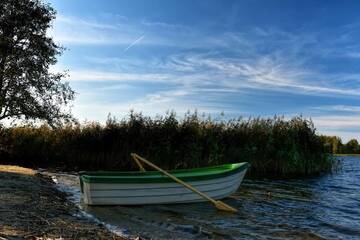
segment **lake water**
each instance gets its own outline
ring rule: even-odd
[[[352,157],[343,157],[342,162],[342,169],[335,173],[320,177],[303,180],[288,180],[284,181],[274,180],[245,180],[237,192],[229,198],[224,200],[228,204],[238,209],[238,213],[234,214],[224,213],[216,210],[212,205],[205,203],[174,205],[166,205],[127,207],[116,206],[106,207],[90,207],[80,203],[77,176],[57,174],[54,176],[63,190],[72,192],[72,199],[88,214],[107,224],[111,229],[129,237],[140,236],[146,239],[264,239],[360,239],[360,158]]]

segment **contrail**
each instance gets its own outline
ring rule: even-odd
[[[145,34],[141,36],[129,45],[129,46],[125,48],[123,52],[126,52],[128,50],[144,38]]]

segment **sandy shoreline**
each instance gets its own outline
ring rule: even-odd
[[[41,175],[30,169],[13,166],[0,165],[0,239],[98,239],[124,239],[108,231],[105,227],[94,222],[82,216],[78,207],[66,199],[66,194],[58,191],[55,187],[51,179]]]

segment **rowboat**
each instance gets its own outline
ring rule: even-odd
[[[137,172],[114,172],[100,171],[94,172],[88,171],[84,171],[80,173],[80,184],[84,203],[90,205],[135,205],[158,204],[188,203],[205,201],[202,197],[174,181],[168,177],[157,171]],[[247,162],[227,164],[218,166],[168,171],[169,173],[200,191],[215,199],[221,199],[227,197],[236,191],[239,187],[249,166]]]

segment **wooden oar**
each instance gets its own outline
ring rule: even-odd
[[[133,156],[133,152],[131,155],[138,166],[141,172],[145,172],[146,170],[145,169],[137,158],[138,157]]]
[[[210,197],[204,193],[199,191],[189,184],[179,179],[173,175],[164,170],[147,160],[141,157],[135,153],[131,153],[131,155],[138,164],[138,160],[139,160],[145,163],[156,170],[161,172],[176,182],[184,186],[189,189],[198,194],[202,197],[214,204],[217,209],[224,211],[232,212],[236,212],[238,211],[234,208],[230,206],[219,200],[216,200]],[[140,163],[141,168],[143,168],[141,164]]]

